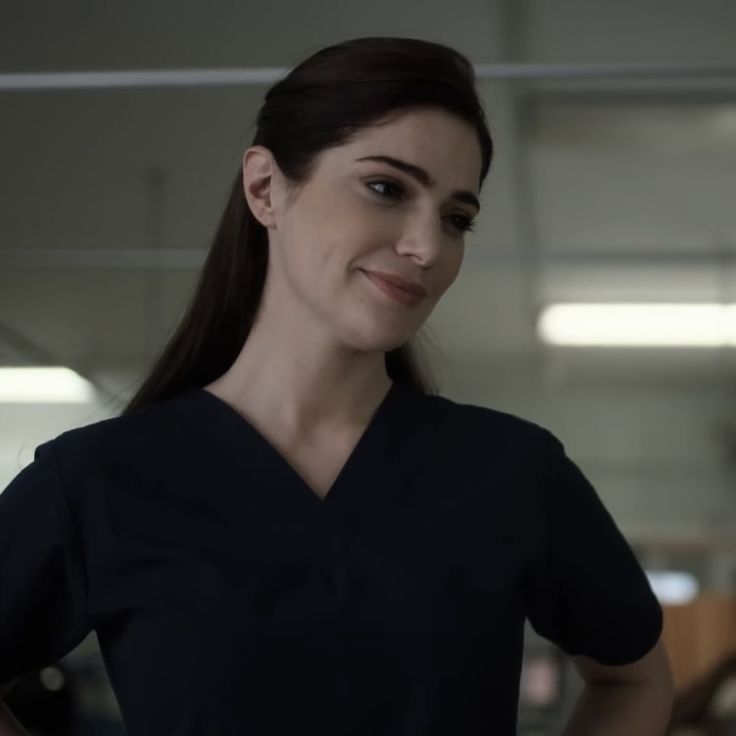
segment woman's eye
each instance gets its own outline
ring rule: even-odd
[[[456,226],[462,231],[465,232],[473,231],[475,226],[475,219],[467,218],[463,216],[453,215],[452,218],[453,218],[460,223]]]
[[[453,226],[462,232],[468,232],[473,230],[475,226],[474,219],[458,215],[451,215],[446,219],[453,220]],[[403,194],[403,188],[394,182],[386,180],[375,180],[377,181],[368,182],[367,186],[381,197],[387,197],[391,199],[396,199],[400,197],[378,193],[377,189],[373,189],[373,185],[383,186]]]
[[[381,196],[387,196],[379,193],[377,190],[371,188],[373,185],[378,185],[391,188],[398,191],[403,192],[402,188],[393,182],[382,180],[370,182],[366,185],[372,189],[371,190],[375,192]],[[396,197],[391,197],[389,194],[389,198],[394,198]]]

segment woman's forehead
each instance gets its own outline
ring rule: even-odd
[[[481,164],[481,154],[480,145],[473,129],[462,121],[450,121],[427,127],[415,117],[409,121],[402,119],[386,125],[362,129],[348,142],[323,152],[319,166],[327,172],[331,170],[338,174],[348,168],[368,166],[372,163],[386,163],[395,162],[405,166],[394,167],[410,174],[421,183],[431,185],[437,182],[442,186],[460,187],[477,193]]]
[[[407,146],[414,146],[419,149],[425,147],[429,153],[437,147],[438,139],[456,143],[464,141],[471,142],[477,135],[470,124],[451,113],[441,110],[428,109],[408,111],[399,116],[392,116],[387,120],[380,121],[358,130],[342,148],[349,149],[361,148],[370,145],[379,144],[399,146],[406,152]]]

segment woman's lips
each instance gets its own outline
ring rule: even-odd
[[[405,306],[413,306],[421,302],[424,297],[423,296],[399,287],[381,278],[375,274],[368,271],[362,271],[376,286],[386,294]]]

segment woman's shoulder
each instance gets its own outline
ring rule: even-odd
[[[56,454],[72,462],[81,463],[82,460],[103,460],[110,452],[117,457],[128,456],[131,460],[158,451],[174,440],[177,433],[177,416],[174,409],[177,402],[176,398],[152,403],[131,414],[121,414],[105,417],[84,423],[67,429],[46,441],[41,445],[53,444]]]
[[[438,408],[453,425],[481,431],[485,437],[494,436],[501,436],[518,441],[538,442],[545,443],[553,442],[557,439],[549,428],[529,418],[513,412],[486,405],[478,404],[451,398],[441,394],[433,394],[432,399]]]

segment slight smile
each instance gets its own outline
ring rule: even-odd
[[[396,301],[406,306],[414,306],[420,303],[424,298],[424,296],[400,287],[392,283],[372,272],[363,270],[363,272],[382,292]]]

